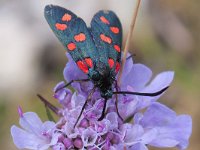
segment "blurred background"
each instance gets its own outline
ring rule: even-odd
[[[71,10],[84,19],[88,25],[94,13],[101,9],[107,9],[115,11],[122,23],[124,32],[124,42],[125,42],[129,27],[135,3],[135,0],[117,1],[119,0],[65,0],[61,1],[57,0],[0,0],[0,124],[0,148],[6,150],[15,150],[16,148],[13,143],[10,133],[10,127],[14,124],[18,125],[18,121],[17,108],[19,105],[23,108],[24,112],[31,111],[37,112],[43,121],[47,120],[45,110],[43,105],[36,96],[37,92],[41,94],[52,102],[55,103],[52,97],[52,90],[56,83],[63,80],[63,69],[67,61],[64,49],[50,29],[44,18],[43,13],[44,6],[48,4],[56,4]],[[188,114],[192,116],[193,120],[193,132],[190,141],[189,150],[199,150],[200,144],[200,130],[199,126],[200,122],[199,118],[200,110],[200,91],[200,81],[199,77],[200,73],[200,14],[200,0],[167,0],[143,0],[139,12],[130,48],[130,52],[134,54],[134,63],[142,63],[150,67],[155,74],[167,70],[175,70],[175,77],[172,85],[160,101],[177,112],[177,114]]]

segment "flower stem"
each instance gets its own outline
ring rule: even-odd
[[[122,63],[118,78],[118,85],[120,85],[122,73],[126,60],[127,55],[129,48],[132,35],[136,20],[140,4],[141,0],[137,0],[136,3],[136,8],[134,9],[133,16],[131,23],[129,32],[127,38],[124,49],[124,55],[123,53]]]

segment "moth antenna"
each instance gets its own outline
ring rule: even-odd
[[[81,111],[74,125],[74,129],[75,128],[80,119],[83,112],[89,100],[90,101],[92,97],[92,96],[96,89],[96,87],[93,87],[93,88],[89,94],[83,106],[82,107]]]
[[[137,0],[136,4],[136,8],[134,9],[133,16],[131,23],[129,32],[127,38],[124,49],[124,54],[122,60],[122,64],[119,72],[118,81],[118,85],[120,85],[122,73],[126,60],[127,55],[129,48],[132,35],[136,20],[140,4],[141,0]]]
[[[169,88],[169,86],[168,86],[164,88],[159,91],[152,93],[143,93],[137,92],[123,91],[113,92],[113,94],[128,94],[133,95],[146,96],[152,97],[157,96],[161,94]]]

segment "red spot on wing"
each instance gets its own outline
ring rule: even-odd
[[[76,45],[72,42],[67,45],[68,50],[72,51],[76,49]]]
[[[108,63],[111,69],[112,67],[113,69],[114,64],[114,60],[111,58],[108,59]]]
[[[103,23],[108,24],[110,24],[110,22],[103,16],[101,16],[100,19]]]
[[[116,66],[115,71],[118,72],[120,68],[120,63],[118,62],[116,62]]]
[[[63,31],[64,30],[67,28],[67,25],[65,24],[56,23],[55,25],[56,29]]]
[[[112,43],[112,39],[110,37],[103,35],[105,34],[100,34],[100,36],[101,40],[107,43],[111,44]]]
[[[110,29],[113,33],[118,34],[119,32],[119,28],[117,27],[110,27]]]
[[[94,67],[93,66],[93,63],[91,58],[85,58],[85,61],[90,68]]]
[[[75,41],[77,42],[81,42],[86,40],[86,37],[84,33],[80,33],[80,34],[74,36]]]
[[[84,61],[77,61],[76,63],[79,68],[85,73],[88,73],[89,71],[87,66]]]
[[[72,16],[69,14],[65,13],[62,18],[62,21],[67,21],[67,22],[71,20]]]
[[[118,45],[114,45],[114,49],[118,52],[120,52],[121,49],[120,48]]]

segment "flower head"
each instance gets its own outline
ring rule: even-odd
[[[158,98],[163,94],[154,97],[150,97],[131,95],[118,95],[118,111],[123,119],[123,122],[119,117],[115,106],[116,96],[115,94],[110,100],[109,98],[106,109],[106,115],[103,120],[98,121],[103,109],[104,100],[100,95],[98,89],[95,91],[83,112],[76,126],[74,127],[75,124],[88,95],[93,87],[93,83],[91,81],[82,83],[78,82],[72,84],[73,91],[67,88],[59,88],[64,86],[64,82],[58,83],[54,89],[54,96],[62,106],[59,110],[62,115],[57,123],[48,122],[42,123],[35,113],[26,113],[20,116],[20,123],[24,130],[14,126],[11,129],[14,142],[18,148],[39,149],[46,149],[50,147],[55,150],[73,149],[108,150],[128,149],[133,150],[147,150],[149,145],[161,148],[168,147],[176,147],[180,149],[186,149],[188,145],[188,140],[191,134],[192,122],[191,117],[187,115],[176,115],[176,113],[167,107],[157,102]],[[152,80],[152,71],[147,67],[141,64],[133,64],[132,60],[129,58],[125,65],[125,68],[122,75],[122,81],[119,89],[124,91],[143,92],[150,93],[158,91],[163,88],[169,86],[173,79],[174,73],[170,71],[163,72],[159,74]],[[87,76],[79,70],[75,63],[67,53],[69,60],[64,70],[64,77],[67,82],[78,79],[87,79]],[[31,144],[26,140],[22,140],[30,136],[33,140]],[[44,131],[42,126],[47,126]]]

